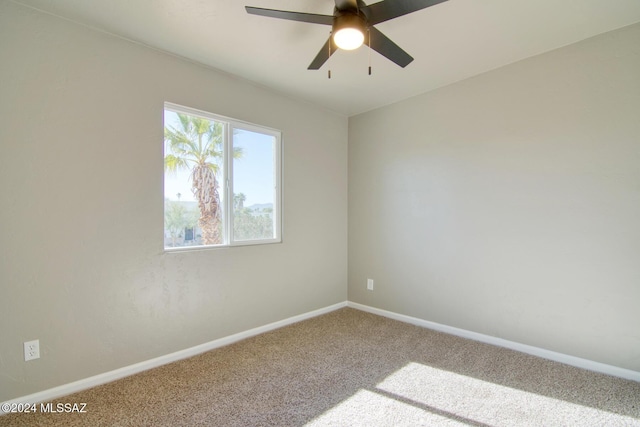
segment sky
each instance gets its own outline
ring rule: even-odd
[[[244,193],[246,197],[244,205],[249,206],[255,204],[274,203],[274,167],[273,162],[275,140],[273,136],[245,130],[237,129],[233,137],[234,147],[243,147],[243,158],[233,160],[233,180],[235,194]],[[164,191],[165,198],[178,201],[177,194],[181,194],[180,201],[195,201],[191,188],[191,184],[189,180],[190,171],[181,170],[174,174],[165,172]],[[179,129],[177,116],[174,112],[165,110],[165,126],[174,126]]]

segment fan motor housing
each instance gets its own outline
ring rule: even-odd
[[[353,11],[347,11],[336,13],[332,28],[332,32],[334,33],[341,29],[346,28],[355,28],[360,30],[364,34],[366,34],[367,28],[367,24],[366,17],[360,12],[355,10]]]

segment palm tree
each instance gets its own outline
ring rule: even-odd
[[[190,178],[193,193],[198,203],[200,214],[198,224],[202,232],[203,245],[222,244],[221,221],[221,210],[218,179],[223,161],[223,124],[199,117],[178,113],[179,127],[165,126],[165,142],[167,146],[167,152],[165,156],[165,171],[175,172],[180,169],[191,170]],[[234,159],[242,156],[242,149],[234,149]]]
[[[243,210],[244,208],[244,203],[246,200],[246,195],[243,193],[237,193],[239,194],[234,194],[234,210]]]

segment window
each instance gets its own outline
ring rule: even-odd
[[[273,243],[281,241],[281,194],[280,190],[281,162],[281,135],[279,131],[241,122],[170,103],[164,103],[164,245],[166,250],[177,250],[187,248]]]

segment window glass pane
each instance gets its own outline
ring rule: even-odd
[[[222,186],[224,159],[224,124],[208,118],[173,111],[165,109],[164,124],[165,141],[164,152],[164,195],[165,201],[164,224],[164,243],[166,248],[224,244],[223,218],[224,194]]]
[[[233,235],[235,241],[267,239],[275,239],[276,197],[275,161],[276,151],[276,136],[242,129],[233,129]]]
[[[165,102],[164,122],[164,247],[168,251],[201,247],[273,243],[280,241],[280,161],[281,143],[279,131],[237,121],[210,113]]]

